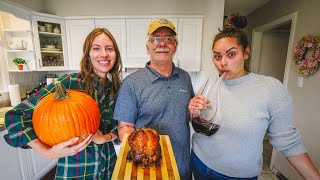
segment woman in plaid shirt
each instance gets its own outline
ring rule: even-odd
[[[96,101],[99,107],[101,117],[99,131],[94,135],[90,135],[82,142],[74,146],[70,146],[79,139],[76,137],[51,147],[47,146],[38,139],[33,129],[32,120],[32,115],[35,107],[41,99],[51,93],[55,92],[54,85],[51,84],[34,94],[18,105],[12,110],[7,112],[5,118],[5,123],[8,133],[4,137],[7,143],[14,147],[27,148],[32,148],[44,156],[51,159],[59,158],[57,168],[55,179],[111,179],[112,174],[116,160],[116,155],[112,141],[117,140],[117,122],[112,119],[114,107],[114,102],[122,80],[121,72],[122,66],[121,58],[119,49],[113,36],[108,30],[101,28],[97,28],[88,35],[83,46],[83,56],[81,62],[81,72],[62,76],[58,80],[68,89],[83,91],[93,97]]]

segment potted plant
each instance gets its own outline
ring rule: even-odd
[[[23,65],[28,63],[26,61],[26,60],[23,59],[19,57],[17,57],[13,59],[13,62],[16,66],[17,64],[17,68],[20,70],[23,70]]]

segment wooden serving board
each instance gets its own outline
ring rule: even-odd
[[[180,178],[176,162],[170,141],[169,136],[167,135],[160,135],[160,141],[162,157],[160,161],[154,165],[144,168],[140,165],[137,165],[131,161],[128,161],[126,157],[130,149],[127,139],[129,134],[126,134],[122,143],[113,174],[111,179],[114,180],[159,180],[163,179],[168,180],[180,180]]]

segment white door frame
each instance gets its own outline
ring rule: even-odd
[[[268,31],[276,27],[278,27],[290,21],[291,21],[291,28],[289,38],[287,56],[284,75],[283,80],[283,84],[287,87],[289,68],[291,64],[292,60],[291,61],[292,57],[291,53],[293,49],[293,35],[295,34],[295,30],[298,13],[299,12],[296,12],[292,13],[277,19],[258,27],[253,29],[252,38],[252,53],[250,66],[251,71],[257,73],[259,72],[259,67],[261,56],[262,44],[263,32]]]
[[[288,79],[289,73],[289,68],[292,62],[292,58],[293,44],[293,36],[295,33],[296,24],[298,13],[299,12],[295,12],[277,19],[258,27],[253,29],[252,38],[252,43],[251,70],[252,72],[259,73],[259,67],[261,56],[262,44],[263,32],[269,31],[270,30],[276,27],[278,27],[290,21],[291,21],[291,28],[289,38],[288,46],[287,55],[284,74],[283,81],[284,86],[287,88]],[[273,168],[275,159],[277,154],[275,149],[273,147],[270,165],[270,169],[273,171],[278,171]]]

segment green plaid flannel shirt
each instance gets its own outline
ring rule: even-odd
[[[99,145],[91,142],[87,148],[73,156],[63,157],[58,160],[56,175],[55,179],[111,179],[116,160],[116,155],[112,141],[110,142]],[[28,98],[11,110],[6,113],[5,118],[5,126],[9,133],[4,136],[7,143],[14,147],[31,148],[26,144],[37,137],[33,129],[32,120],[32,115],[35,107],[42,98],[55,91],[53,84],[50,84]],[[117,127],[117,121],[112,119],[114,108],[114,101],[111,100],[110,93],[110,86],[103,87],[100,83],[101,79],[94,81],[95,97],[92,97],[97,101],[100,111],[101,116],[99,129],[104,134],[111,132],[118,134]],[[75,73],[73,74],[65,75],[58,80],[68,89],[83,91],[84,87],[84,83],[81,79],[80,74]],[[119,143],[117,138],[117,143]]]

